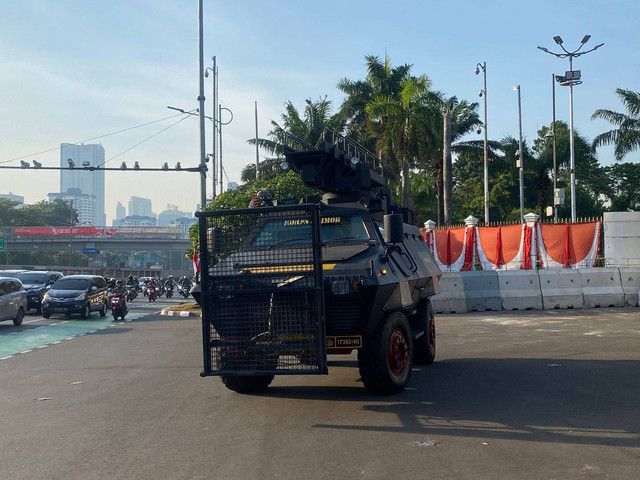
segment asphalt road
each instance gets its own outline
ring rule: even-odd
[[[200,319],[152,315],[0,361],[0,479],[331,479],[335,478],[516,479],[640,479],[640,309],[604,309],[586,311],[491,312],[437,317],[439,355],[435,365],[414,370],[409,390],[392,397],[378,397],[367,394],[359,383],[355,356],[331,357],[329,376],[277,377],[268,393],[242,396],[225,389],[217,378],[201,378]]]

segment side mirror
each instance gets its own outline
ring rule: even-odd
[[[404,239],[404,235],[403,216],[400,214],[388,214],[384,216],[383,222],[384,224],[384,239],[385,243],[391,244],[402,243]]]
[[[98,287],[97,289],[97,285],[96,287],[95,285],[91,287],[92,292],[93,291],[97,291]]]

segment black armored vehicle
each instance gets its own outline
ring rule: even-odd
[[[330,130],[319,148],[292,137],[287,139],[284,168],[290,168],[308,185],[326,193],[322,197],[276,200],[270,191],[257,192],[248,209],[198,212],[200,245],[201,284],[192,292],[202,308],[204,360],[203,376],[218,375],[229,389],[243,393],[265,390],[276,375],[327,374],[327,354],[348,354],[357,349],[360,374],[366,390],[378,394],[392,394],[402,391],[409,381],[413,364],[429,364],[434,361],[436,348],[435,323],[429,297],[439,292],[438,283],[440,272],[418,228],[412,224],[412,211],[392,206],[385,179],[376,169],[376,157],[356,143]]]

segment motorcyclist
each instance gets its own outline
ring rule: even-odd
[[[110,278],[108,282],[108,287],[111,291],[112,290],[116,288],[116,282],[115,278]]]
[[[174,280],[172,275],[170,275],[165,279],[164,284],[165,287],[168,286],[173,288],[174,284]]]
[[[123,283],[122,280],[118,280],[115,282],[115,286],[112,293],[117,294],[122,294],[122,295],[126,294],[126,288]]]
[[[127,280],[126,285],[129,286],[134,287],[137,283],[133,275],[129,275]]]

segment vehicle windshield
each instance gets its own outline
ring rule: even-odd
[[[49,278],[49,274],[35,273],[19,273],[14,277],[20,280],[24,284],[45,284]]]
[[[271,219],[266,222],[260,232],[251,242],[250,246],[269,247],[280,245],[304,244],[310,236],[311,224],[306,220]],[[322,216],[321,223],[321,239],[323,243],[359,241],[366,241],[370,238],[360,215]]]
[[[89,279],[82,279],[64,278],[59,280],[54,284],[53,289],[58,290],[86,290],[89,286]]]

